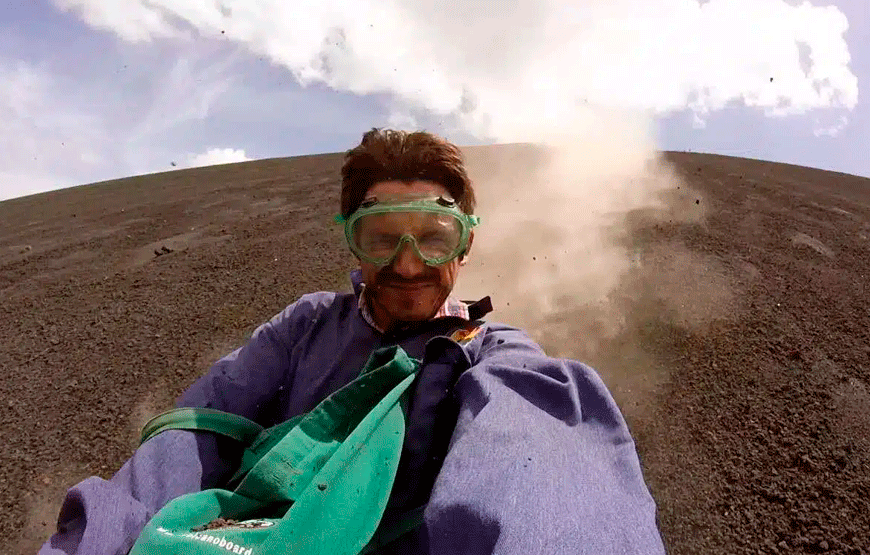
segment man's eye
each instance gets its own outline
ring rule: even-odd
[[[450,238],[446,235],[442,233],[436,232],[429,232],[431,233],[426,233],[420,236],[419,240],[428,244],[445,244],[450,242]]]
[[[371,236],[367,242],[370,246],[379,247],[395,245],[397,240],[395,236],[381,234],[379,235]]]

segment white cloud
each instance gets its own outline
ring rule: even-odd
[[[65,11],[73,11],[79,14],[83,21],[97,28],[113,31],[126,40],[134,42],[147,42],[155,38],[184,36],[169,19],[169,13],[147,2],[120,2],[116,0],[110,0],[91,2],[83,2],[76,0],[54,0],[54,4],[59,8]]]
[[[815,7],[807,2],[794,6],[782,0],[710,0],[702,4],[695,0],[597,0],[580,3],[566,0],[517,0],[508,11],[499,0],[464,2],[460,8],[446,0],[420,2],[392,0],[324,1],[302,6],[280,0],[133,0],[122,4],[111,0],[54,0],[61,8],[77,10],[90,25],[111,29],[128,41],[191,33],[230,39],[289,68],[301,84],[321,82],[336,89],[359,93],[391,93],[405,110],[424,109],[437,116],[454,117],[465,129],[503,139],[526,138],[533,128],[551,128],[576,111],[578,104],[657,112],[692,109],[699,119],[733,101],[761,109],[769,116],[801,114],[816,108],[854,108],[859,90],[843,35],[849,24],[837,7]]]
[[[844,128],[848,125],[848,118],[845,116],[841,116],[836,124],[826,127],[817,127],[814,131],[814,135],[817,137],[825,136],[832,137],[837,137]]]
[[[407,111],[401,110],[393,110],[389,115],[386,122],[387,127],[394,129],[413,131],[420,128],[418,120],[416,117]]]
[[[198,167],[242,162],[251,160],[242,149],[222,148],[212,148],[205,152],[200,154],[190,156],[186,162],[185,167]]]
[[[277,111],[276,122],[298,108],[279,86],[266,86],[246,73],[255,57],[264,57],[305,85],[320,84],[342,91],[389,99],[383,124],[405,128],[436,125],[447,133],[487,140],[529,140],[579,127],[590,131],[612,114],[631,112],[641,128],[655,114],[690,109],[695,127],[704,127],[708,115],[728,105],[745,104],[776,118],[821,109],[835,113],[814,127],[818,135],[835,135],[847,124],[831,119],[857,105],[858,89],[843,36],[849,22],[837,8],[790,4],[780,0],[585,0],[514,0],[509,11],[497,0],[464,2],[396,0],[322,1],[303,5],[275,0],[52,0],[58,8],[75,14],[94,28],[112,31],[126,43],[95,55],[94,68],[121,61],[130,65],[122,71],[84,71],[0,59],[0,166],[22,177],[3,183],[4,195],[17,183],[79,183],[165,169],[171,159],[184,164],[184,152],[196,152],[209,143],[201,138],[219,123],[220,105],[242,95],[259,106],[257,122]],[[308,113],[304,119],[319,121],[317,133],[343,132],[365,118],[350,119],[345,115]]]

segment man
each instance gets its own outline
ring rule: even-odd
[[[617,406],[595,372],[580,362],[550,358],[522,330],[480,320],[491,308],[488,297],[473,304],[451,297],[457,275],[470,256],[476,224],[475,196],[458,148],[434,135],[373,129],[347,154],[342,171],[341,216],[348,245],[360,263],[352,274],[353,294],[322,292],[304,295],[254,332],[248,343],[220,360],[181,396],[178,406],[208,407],[239,414],[268,427],[309,411],[328,395],[353,380],[376,348],[397,344],[422,364],[408,409],[408,423],[400,465],[387,509],[392,515],[426,504],[424,524],[389,546],[392,553],[471,554],[664,553],[655,518],[655,505],[645,485],[633,442]],[[93,476],[69,490],[58,519],[58,529],[39,554],[126,554],[149,518],[169,500],[186,493],[219,486],[239,462],[238,444],[210,433],[169,430],[145,442],[109,482]]]

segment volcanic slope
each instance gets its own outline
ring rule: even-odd
[[[636,441],[649,487],[658,504],[661,530],[669,553],[870,553],[870,180],[842,174],[737,158],[687,153],[665,153],[681,179],[673,210],[705,209],[703,221],[671,220],[641,212],[627,214],[628,242],[640,261],[617,288],[625,323],[618,334],[599,340],[595,349],[571,351],[600,372],[626,416]],[[337,212],[341,155],[330,154],[175,171],[50,192],[0,203],[0,468],[0,543],[15,553],[32,553],[50,535],[65,489],[90,475],[109,478],[135,448],[139,428],[149,417],[164,409],[218,358],[241,345],[257,326],[304,293],[319,290],[349,291],[347,274],[354,264],[331,217]],[[581,314],[553,315],[561,334],[537,334],[547,351],[563,356],[565,337],[591,333]],[[728,283],[728,311],[712,306],[710,283]],[[490,147],[472,151],[478,165],[509,155],[508,148]],[[504,303],[492,290],[494,304]]]

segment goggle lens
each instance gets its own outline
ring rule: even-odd
[[[356,249],[370,258],[376,260],[388,260],[394,256],[404,241],[413,240],[421,255],[428,261],[441,260],[456,254],[460,248],[463,232],[462,222],[454,216],[442,213],[408,211],[367,214],[357,219],[354,223],[351,233]]]

